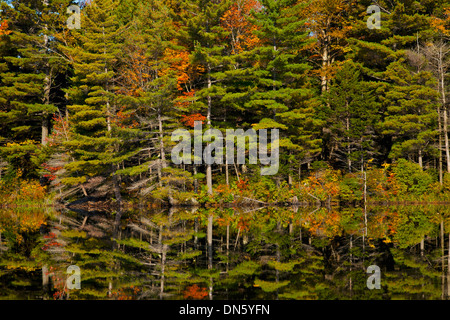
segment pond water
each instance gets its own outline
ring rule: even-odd
[[[162,210],[146,208],[117,212],[56,210],[52,208],[20,208],[0,210],[0,299],[216,299],[231,300],[320,299],[412,299],[435,300],[448,299],[450,291],[449,256],[450,207],[426,205],[355,208],[317,208],[313,207],[263,208],[174,209]],[[380,289],[369,289],[367,268],[372,265],[380,267]],[[79,275],[66,272],[71,265],[79,268]],[[78,278],[79,288],[73,287]]]

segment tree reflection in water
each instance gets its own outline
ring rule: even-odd
[[[398,206],[392,207],[347,208],[306,208],[302,207],[238,209],[225,208],[217,209],[140,210],[121,212],[56,211],[48,208],[20,209],[3,209],[0,213],[0,299],[12,298],[17,299],[448,299],[450,290],[448,249],[450,242],[449,208],[438,206]],[[69,290],[65,285],[66,270],[71,264],[81,268],[81,290]],[[378,265],[381,269],[381,289],[369,290],[366,285],[368,265]]]

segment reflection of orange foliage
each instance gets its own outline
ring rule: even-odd
[[[202,125],[204,120],[206,120],[206,117],[202,115],[197,113],[198,114],[193,114],[188,116],[184,115],[182,115],[182,119],[180,121],[186,126],[190,127],[194,127],[194,122],[197,121],[202,121]]]
[[[393,234],[398,230],[398,226],[400,222],[401,219],[398,213],[399,212],[392,212],[389,214],[388,223],[388,228],[390,233]]]
[[[216,219],[216,222],[219,227],[222,227],[230,225],[231,219],[228,215],[227,217],[221,217]]]
[[[136,300],[138,295],[141,290],[141,289],[135,286],[129,286],[131,287],[121,288],[116,291],[112,291],[111,296],[111,297],[116,299],[119,300]]]
[[[238,229],[240,229],[242,231],[248,231],[250,228],[249,221],[245,218],[240,216],[237,225]]]
[[[196,284],[193,285],[188,287],[187,287],[185,291],[183,292],[184,296],[184,299],[189,299],[200,300],[205,298],[208,294],[207,289],[203,287],[200,287]]]
[[[0,217],[0,232],[7,231],[15,236],[17,243],[21,243],[23,239],[23,234],[36,232],[40,227],[42,225],[46,223],[46,218],[45,214],[43,210],[36,209],[31,211],[14,210],[6,210],[1,212]]]
[[[315,235],[325,235],[329,237],[333,237],[339,234],[342,229],[340,225],[341,219],[340,213],[336,210],[328,211],[324,209],[318,212],[314,215],[307,216],[305,219],[309,228],[309,232]]]

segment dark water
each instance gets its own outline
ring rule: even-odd
[[[8,209],[0,211],[1,234],[0,249],[0,299],[323,299],[449,299],[450,277],[447,272],[450,223],[450,208],[437,206],[399,206],[394,207],[344,208],[287,208],[164,210],[144,209],[122,212],[57,211],[47,208]],[[372,274],[365,273],[370,265],[379,266],[381,288],[369,290],[367,280]],[[79,267],[80,289],[67,287],[67,268],[72,265]]]

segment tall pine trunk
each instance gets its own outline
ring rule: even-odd
[[[440,91],[442,100],[443,112],[443,125],[444,145],[446,157],[447,168],[447,172],[450,173],[450,150],[448,132],[448,109],[446,101],[445,80],[445,60],[444,45],[440,43],[439,47],[438,68],[439,75]]]
[[[207,190],[208,194],[213,194],[212,185],[212,169],[211,164],[207,164],[206,169]],[[207,110],[207,123],[208,129],[211,125],[211,103],[212,105],[211,96],[209,92],[208,91],[207,101],[207,105],[208,109]],[[208,71],[207,78],[207,85],[208,89],[210,89],[212,85],[211,74],[211,67],[210,63],[208,63],[207,68],[207,73]]]
[[[439,176],[439,181],[442,186],[443,182],[443,163],[442,156],[443,158],[442,138],[442,123],[441,110],[440,106],[437,107],[438,117],[438,132],[439,136],[438,140],[439,160],[438,158]]]
[[[47,60],[45,68],[46,70],[46,75],[44,79],[44,88],[43,105],[50,105],[50,93],[51,87],[52,71],[48,61]],[[42,117],[41,144],[45,146],[47,145],[47,141],[49,133],[49,116],[47,111],[43,111]],[[44,48],[48,48],[48,35],[44,32]],[[44,0],[43,3],[44,5],[48,5],[47,0]],[[44,25],[44,30],[47,31],[48,29],[47,25]]]

